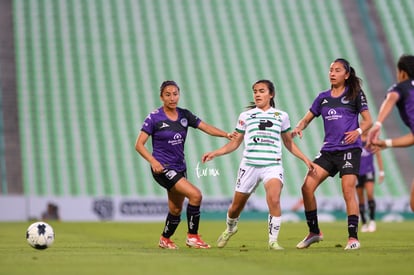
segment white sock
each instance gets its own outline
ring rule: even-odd
[[[239,221],[239,217],[235,218],[230,218],[227,213],[226,223],[228,232],[229,231],[232,232],[237,225],[238,221]]]
[[[274,242],[278,240],[279,230],[280,232],[281,220],[282,220],[281,216],[277,217],[274,217],[269,214],[268,224],[269,230],[268,229],[269,235],[269,243],[272,242]]]

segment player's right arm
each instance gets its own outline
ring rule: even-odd
[[[202,157],[202,162],[204,163],[211,160],[216,157],[230,153],[236,150],[240,145],[243,141],[244,137],[244,134],[240,133],[235,134],[234,132],[231,140],[226,144],[220,148],[211,152],[205,153]]]
[[[292,131],[291,133],[292,137],[293,138],[298,135],[301,139],[303,135],[303,131],[309,124],[314,118],[315,116],[312,112],[308,111],[302,119],[298,122],[296,126]]]
[[[164,169],[160,162],[157,161],[147,149],[145,145],[149,137],[149,136],[146,132],[142,131],[141,131],[136,140],[135,147],[136,151],[146,160],[150,163],[152,170],[156,173],[161,173]]]

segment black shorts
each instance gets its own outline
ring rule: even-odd
[[[359,174],[360,162],[362,149],[358,148],[352,148],[352,149],[337,151],[321,151],[319,155],[315,158],[314,162],[328,172],[331,177],[335,176],[339,172],[340,178],[344,175],[352,174],[358,176]]]
[[[166,169],[161,173],[159,174],[154,173],[151,168],[153,177],[159,185],[160,185],[169,191],[182,177],[186,178],[186,171],[178,172],[174,170]]]
[[[358,177],[358,181],[356,187],[361,188],[363,188],[366,182],[375,182],[375,173],[373,172],[369,172],[363,175],[359,175]]]

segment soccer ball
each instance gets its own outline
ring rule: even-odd
[[[35,222],[29,226],[26,232],[26,239],[29,245],[36,249],[45,249],[49,247],[53,244],[55,236],[53,228],[48,224],[44,222]]]

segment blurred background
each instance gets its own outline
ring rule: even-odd
[[[338,57],[347,58],[362,80],[374,121],[387,89],[394,83],[396,62],[401,54],[414,54],[414,2],[410,0],[169,0],[0,0],[0,220],[16,220],[39,219],[49,209],[53,209],[61,220],[122,220],[133,221],[163,219],[167,210],[165,190],[158,186],[152,178],[149,165],[134,149],[135,141],[146,115],[162,104],[159,98],[159,86],[165,80],[175,80],[181,87],[180,107],[188,109],[208,123],[227,131],[234,130],[238,116],[252,100],[251,84],[260,79],[271,79],[277,88],[276,105],[289,113],[292,126],[304,115],[319,92],[330,87],[328,76],[330,63]],[[203,153],[221,147],[227,140],[208,136],[191,128],[186,143],[186,155],[189,180],[201,189],[204,195],[202,210],[206,218],[223,218],[231,200],[242,149],[205,164],[200,161]],[[408,205],[409,184],[413,176],[414,148],[383,150],[386,177],[384,183],[375,187],[378,216],[385,220],[398,220],[412,218]],[[300,189],[307,166],[284,150],[285,185],[282,195],[283,214],[293,220],[303,219],[302,209],[294,206],[301,197]],[[328,219],[338,219],[345,213],[339,177],[325,181],[317,192],[318,206]],[[296,143],[312,160],[322,146],[323,132],[321,119],[316,119]],[[265,217],[266,209],[264,191],[261,186],[250,201],[244,215],[254,218]],[[408,132],[395,112],[384,124],[384,137],[398,136]]]

